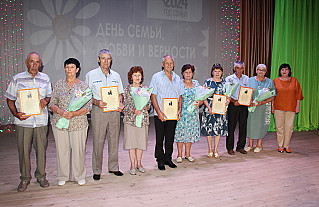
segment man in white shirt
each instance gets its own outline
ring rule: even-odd
[[[225,79],[227,83],[235,84],[239,81],[239,85],[235,93],[231,97],[231,101],[228,108],[228,135],[226,138],[226,147],[229,155],[235,155],[234,148],[234,133],[236,126],[237,122],[239,122],[239,133],[237,145],[236,150],[237,151],[243,154],[248,154],[244,149],[246,141],[247,122],[248,112],[248,107],[243,105],[239,105],[238,100],[240,86],[249,87],[249,77],[243,74],[244,70],[244,62],[239,60],[234,62],[234,74],[229,76]]]
[[[16,135],[18,144],[19,162],[21,176],[20,177],[20,183],[16,191],[22,192],[25,191],[30,183],[31,177],[31,166],[30,162],[31,142],[36,151],[37,169],[36,167],[35,176],[40,186],[44,188],[49,187],[49,183],[46,179],[45,166],[47,141],[48,115],[47,105],[50,101],[52,92],[50,79],[47,75],[38,71],[42,62],[39,54],[33,52],[28,54],[27,59],[24,61],[27,67],[27,71],[18,74],[14,76],[5,94],[8,106],[11,112],[14,116],[14,120],[16,131]],[[18,90],[25,89],[30,89],[33,88],[39,88],[41,115],[27,116],[21,111]]]
[[[100,180],[100,176],[102,172],[103,152],[105,137],[107,134],[108,146],[108,167],[109,173],[113,173],[117,176],[121,176],[124,174],[119,170],[118,159],[118,150],[120,126],[120,113],[123,109],[122,98],[123,91],[124,93],[122,82],[119,74],[113,70],[111,70],[112,61],[112,57],[110,51],[103,48],[99,53],[97,59],[99,63],[99,67],[91,71],[86,74],[86,82],[92,91],[93,95],[93,106],[91,114],[91,118],[93,134],[93,144],[92,167],[94,173],[93,178],[95,180]],[[108,105],[102,101],[101,94],[101,87],[106,87],[108,86],[118,86],[120,97],[120,107],[115,111],[107,112],[103,112],[103,109]]]

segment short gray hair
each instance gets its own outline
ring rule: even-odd
[[[265,64],[259,64],[258,66],[257,64],[256,70],[259,68],[265,68],[267,71],[267,68]]]
[[[39,56],[40,60],[41,60],[41,59],[40,55],[36,52],[31,52],[27,55],[27,59],[29,59],[31,55],[33,55],[34,54]]]
[[[162,59],[162,63],[166,60],[164,59],[168,57],[171,58],[173,61],[174,63],[175,61],[173,57],[174,56],[169,55],[165,55]]]
[[[110,51],[106,49],[103,49],[99,51],[98,56],[99,58],[101,54],[109,54],[112,58],[112,55]]]
[[[245,67],[245,65],[243,61],[239,60],[238,60],[234,62],[234,67],[236,67],[238,65],[243,65],[241,66]]]

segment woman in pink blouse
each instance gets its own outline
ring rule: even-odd
[[[131,87],[140,88],[148,88],[142,84],[144,78],[143,73],[143,69],[139,66],[133,66],[128,73],[128,80],[130,84],[124,90],[124,98],[123,102],[124,106],[123,112],[124,114],[123,124],[124,122],[124,149],[129,149],[129,155],[131,163],[130,174],[132,175],[136,175],[136,169],[142,173],[146,172],[142,165],[141,161],[143,150],[147,149],[149,119],[148,111],[151,105],[151,101],[149,101],[142,111],[137,110],[134,105],[132,97],[130,93],[131,91]],[[136,116],[142,114],[143,114],[142,127],[137,127],[135,124]],[[137,162],[137,167],[135,164],[135,159]]]

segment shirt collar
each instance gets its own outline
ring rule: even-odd
[[[31,76],[33,78],[38,77],[36,76],[40,76],[40,72],[38,71],[35,77],[32,76],[28,71],[27,69],[25,72],[25,75]]]
[[[100,67],[99,65],[99,69],[101,73],[105,75]],[[109,71],[108,75],[111,75],[111,69],[109,67]]]
[[[176,77],[176,73],[175,75],[174,71],[172,71],[172,79],[175,79]],[[162,75],[167,77],[167,76],[164,71],[164,69],[160,72],[162,72]]]

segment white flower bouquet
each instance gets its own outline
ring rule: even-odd
[[[258,90],[258,94],[255,98],[253,102],[256,105],[257,105],[259,101],[260,102],[268,99],[274,96],[275,94],[275,90],[272,90],[272,91],[268,88],[264,88],[260,90]],[[256,108],[256,107],[257,106],[253,106],[248,108],[249,112],[254,112]]]
[[[196,107],[195,102],[198,101],[202,101],[206,99],[211,96],[214,92],[215,90],[214,88],[210,88],[201,86],[198,86],[196,89],[194,101],[191,102],[187,108],[187,110],[189,113],[193,113]]]

